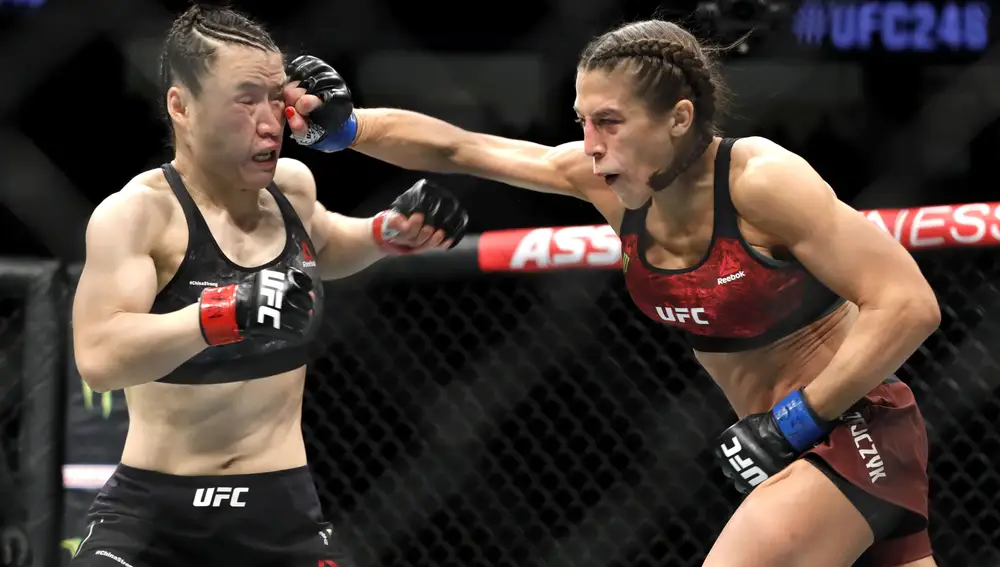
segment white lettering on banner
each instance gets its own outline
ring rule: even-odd
[[[926,247],[937,247],[945,243],[944,237],[936,236],[925,238],[921,237],[921,229],[931,229],[945,226],[945,222],[943,218],[932,218],[934,215],[950,213],[950,207],[928,207],[917,210],[912,223],[910,231],[909,240],[912,246],[919,248]]]
[[[241,495],[246,494],[250,489],[243,487],[211,487],[209,488],[200,488],[196,490],[193,502],[193,506],[198,507],[220,507],[222,503],[228,501],[230,507],[245,507],[246,503],[240,500]]]
[[[257,316],[257,322],[263,325],[265,318],[271,318],[273,329],[280,329],[281,311],[280,313],[285,285],[285,273],[269,270],[262,270],[259,276],[261,279],[260,290],[260,294],[265,301],[264,305],[259,306]]]
[[[655,309],[660,318],[668,322],[683,323],[690,318],[695,323],[701,325],[707,325],[710,323],[702,317],[705,312],[705,308],[686,308],[680,307],[676,308],[656,306]]]
[[[891,210],[875,210],[862,213],[867,219],[899,241],[908,249],[922,249],[953,245],[973,246],[978,245],[1000,245],[1000,203],[972,203],[954,206],[934,206],[911,209]]]
[[[867,424],[859,412],[851,412],[842,417],[843,421],[850,425],[850,430],[856,447],[861,458],[865,463],[872,484],[882,478],[887,478],[883,462],[873,439],[869,433]]]
[[[621,242],[610,226],[584,226],[561,228],[541,228],[532,230],[520,239],[510,261],[510,268],[516,270],[525,268],[532,264],[541,267],[589,267],[617,265],[620,260]]]
[[[755,487],[768,478],[767,474],[749,458],[739,456],[739,454],[742,449],[741,443],[735,436],[731,438],[732,446],[728,448],[725,443],[720,445],[723,455],[727,458],[730,465],[734,470],[738,472],[743,479],[747,480],[751,487]]]

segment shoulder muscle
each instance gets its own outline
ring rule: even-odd
[[[303,162],[289,158],[279,158],[276,168],[274,182],[279,189],[289,200],[308,229],[310,220],[313,216],[317,197],[317,187],[315,178],[310,169]]]
[[[168,200],[168,194],[140,184],[131,183],[118,192],[107,197],[97,206],[92,214],[87,226],[86,237],[88,259],[101,259],[106,252],[115,250],[124,252],[149,254],[155,242],[155,236],[163,230],[169,216],[171,204]]]
[[[86,231],[86,258],[77,289],[73,309],[74,325],[84,326],[102,321],[117,312],[148,312],[157,292],[157,277],[152,255],[158,236],[162,234],[170,218],[172,207],[169,193],[138,184],[131,184],[104,200],[93,212]]]
[[[742,163],[732,185],[732,197],[734,205],[744,219],[752,225],[784,240],[805,235],[811,231],[823,230],[824,226],[817,226],[816,222],[827,222],[836,216],[829,214],[840,204],[834,191],[804,158],[766,139],[752,138],[737,152],[734,147],[734,153]]]

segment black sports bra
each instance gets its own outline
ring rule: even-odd
[[[307,361],[307,345],[316,334],[321,323],[323,288],[313,255],[313,244],[292,205],[273,183],[267,187],[280,209],[286,229],[286,244],[279,256],[262,266],[250,268],[237,265],[225,256],[214,239],[206,222],[187,190],[177,171],[168,163],[162,169],[185,214],[189,236],[187,251],[175,275],[154,300],[150,313],[165,313],[175,311],[197,302],[203,289],[207,287],[218,287],[236,283],[248,274],[266,270],[285,272],[291,267],[299,268],[312,277],[316,296],[315,314],[304,337],[297,340],[253,339],[206,349],[157,381],[162,383],[183,384],[211,384],[237,382],[272,376],[303,366]]]

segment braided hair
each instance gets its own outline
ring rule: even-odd
[[[247,16],[229,7],[227,1],[221,0],[214,4],[196,3],[175,19],[167,35],[161,50],[159,75],[161,92],[160,102],[165,105],[167,91],[176,84],[184,85],[195,97],[201,93],[203,79],[215,61],[219,45],[223,43],[253,48],[268,52],[280,53],[280,50],[264,28]],[[164,106],[164,117],[173,132],[173,126]]]
[[[633,73],[634,91],[644,102],[649,112],[660,116],[673,109],[677,102],[684,99],[690,100],[694,107],[692,137],[687,146],[667,168],[656,172],[649,178],[649,185],[655,190],[662,190],[675,181],[678,176],[692,166],[706,151],[719,131],[716,125],[716,118],[725,105],[725,88],[710,59],[694,36],[676,24],[660,20],[649,20],[628,24],[598,37],[585,48],[580,57],[579,68],[584,71],[614,71],[627,65]]]

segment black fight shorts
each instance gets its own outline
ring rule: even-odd
[[[169,475],[120,465],[99,493],[89,511],[87,528],[71,567],[192,567],[228,565],[248,567],[352,567],[330,525],[322,520],[319,501],[307,467],[250,475],[187,477]]]

